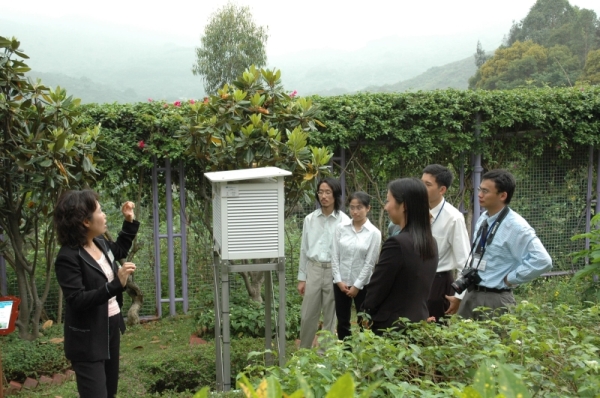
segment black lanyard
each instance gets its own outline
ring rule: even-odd
[[[472,267],[474,259],[473,255],[473,250],[477,242],[481,243],[482,250],[480,254],[479,260],[475,268],[478,268],[483,257],[485,253],[487,246],[491,244],[501,223],[507,215],[510,209],[506,205],[501,212],[496,220],[492,224],[485,238],[482,233],[483,229],[483,222],[480,227],[470,249],[471,267]],[[469,263],[469,259],[467,259],[467,264],[465,264],[465,268]]]

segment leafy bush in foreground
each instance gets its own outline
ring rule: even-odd
[[[279,380],[284,390],[294,391],[301,387],[298,380],[305,379],[316,397],[324,397],[333,383],[345,373],[350,373],[357,380],[356,387],[359,393],[376,381],[382,382],[371,396],[444,396],[455,395],[469,384],[478,368],[491,361],[507,367],[537,396],[598,396],[600,392],[600,378],[598,360],[598,350],[600,346],[600,306],[578,309],[565,305],[547,304],[540,306],[523,301],[512,313],[484,322],[474,322],[453,317],[445,327],[424,323],[413,324],[403,333],[391,333],[384,339],[370,332],[355,334],[348,342],[333,344],[322,357],[315,350],[299,350],[283,368],[252,367],[246,370],[253,381],[271,375]]]
[[[231,336],[236,338],[251,337],[265,337],[265,307],[264,303],[258,303],[250,300],[246,292],[239,289],[232,289],[230,293],[230,332]],[[213,295],[206,294],[199,299],[195,307],[202,309],[195,312],[194,317],[196,329],[196,334],[201,337],[214,337],[215,320]],[[300,334],[300,322],[301,296],[293,293],[286,296],[286,326],[285,330],[287,340],[293,339]],[[277,315],[277,309],[279,304],[277,300],[278,296],[277,290],[275,288],[274,296],[275,308],[272,312],[272,324],[274,328]]]
[[[28,341],[20,339],[16,333],[6,336],[0,336],[2,347],[2,364],[5,378],[8,382],[12,380],[22,382],[28,377],[37,378],[42,375],[51,376],[55,373],[63,372],[70,367],[70,362],[64,357],[63,343],[55,343],[50,341],[51,333],[34,341]],[[53,326],[54,333],[60,333],[62,326]]]
[[[216,385],[216,363],[215,346],[213,342],[191,347],[184,345],[170,348],[169,350],[157,351],[145,357],[143,361],[138,362],[137,366],[143,379],[143,383],[149,393],[162,393],[168,390],[179,392],[188,390],[192,391],[204,386],[214,389]],[[234,377],[246,367],[262,361],[259,357],[249,358],[248,354],[249,350],[259,350],[264,349],[264,340],[254,339],[240,339],[232,342],[231,349],[231,373]],[[234,386],[235,380],[231,380]]]

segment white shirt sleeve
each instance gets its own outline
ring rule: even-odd
[[[342,281],[341,277],[340,268],[340,255],[339,244],[341,236],[341,228],[343,228],[343,224],[339,223],[336,227],[332,247],[331,265],[332,269],[333,283],[338,283]]]
[[[354,287],[362,290],[365,285],[369,282],[371,277],[373,273],[374,267],[378,259],[381,247],[381,234],[379,230],[375,229],[375,231],[371,231],[372,235],[368,251],[365,258],[365,262],[360,273],[358,277],[354,283]]]
[[[305,217],[303,223],[302,234],[299,263],[298,278],[296,278],[300,281],[306,281],[306,275],[308,256],[307,258],[308,240],[307,234],[308,232],[308,224],[310,224],[309,219],[310,215]]]

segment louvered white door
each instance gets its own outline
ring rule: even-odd
[[[220,226],[222,239],[220,243],[222,249],[221,253],[222,259],[260,259],[284,256],[283,235],[283,209],[284,205],[282,189],[277,182],[271,183],[244,183],[226,186],[231,190],[235,186],[235,197],[221,197],[220,220]]]

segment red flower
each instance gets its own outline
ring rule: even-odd
[[[152,98],[148,98],[148,102],[153,102],[153,99]]]
[[[191,104],[195,104],[196,101],[194,99],[190,99],[189,102]]]
[[[174,106],[179,107],[181,106],[181,101],[175,101],[174,104]]]
[[[145,142],[142,140],[140,140],[137,145],[138,145],[139,150],[140,149],[144,149],[145,145]]]

